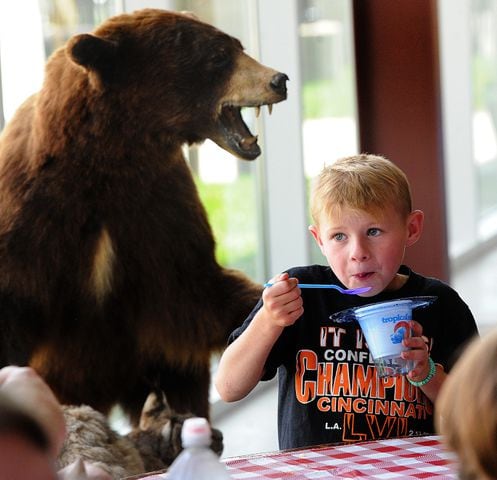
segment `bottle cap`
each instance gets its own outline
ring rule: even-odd
[[[185,420],[182,427],[182,433],[181,435],[183,447],[202,446],[209,446],[211,442],[211,428],[206,418],[198,417],[193,417]]]

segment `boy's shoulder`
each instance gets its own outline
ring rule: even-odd
[[[453,298],[454,299],[459,298],[458,292],[447,283],[437,278],[423,275],[410,269],[410,268],[404,265],[399,270],[399,272],[408,276],[408,280],[402,289],[401,288],[403,296],[410,295],[430,295],[441,296],[449,299]]]
[[[417,287],[422,286],[425,288],[443,288],[453,289],[448,284],[441,280],[437,278],[424,275],[413,270],[409,267],[405,265],[401,265],[399,269],[399,273],[407,276],[408,280],[407,284],[413,286]]]

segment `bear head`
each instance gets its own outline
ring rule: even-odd
[[[88,77],[87,86],[100,101],[106,98],[124,121],[127,117],[135,125],[145,122],[149,131],[154,130],[160,135],[189,144],[200,142],[208,138],[224,149],[243,159],[252,160],[261,154],[256,138],[249,130],[241,116],[241,107],[255,107],[258,111],[262,105],[268,105],[271,112],[272,104],[284,100],[287,94],[286,84],[287,76],[261,64],[246,54],[238,40],[188,14],[151,9],[146,9],[129,14],[119,15],[105,22],[91,34],[83,34],[72,37],[66,45],[66,54]]]

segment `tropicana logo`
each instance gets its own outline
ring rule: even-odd
[[[410,316],[409,313],[405,313],[407,314],[398,314],[394,316],[384,317],[381,319],[383,323],[395,323],[401,320],[410,320]]]

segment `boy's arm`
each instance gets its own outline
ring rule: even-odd
[[[264,372],[264,366],[272,348],[286,326],[292,325],[303,313],[302,300],[296,278],[289,278],[287,273],[279,275],[276,283],[271,287],[265,289],[262,296],[263,305],[244,332],[226,349],[221,358],[215,378],[215,385],[222,399],[227,402],[231,402],[242,399],[254,388],[261,378]]]
[[[283,327],[274,326],[267,320],[265,310],[261,309],[256,314],[247,329],[232,343],[226,349],[221,358],[215,378],[215,385],[222,399],[227,402],[239,400],[245,397],[258,383],[264,372],[264,366],[271,349],[283,330]]]

